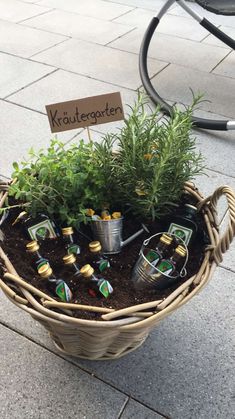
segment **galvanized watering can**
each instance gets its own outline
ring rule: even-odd
[[[115,254],[120,253],[121,249],[132,241],[145,231],[148,232],[147,228],[143,223],[141,229],[131,236],[124,241],[122,240],[123,222],[123,217],[117,219],[105,220],[92,220],[91,224],[92,232],[93,230],[94,239],[100,241],[102,248],[103,254]]]

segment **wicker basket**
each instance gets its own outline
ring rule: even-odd
[[[144,342],[150,331],[154,327],[165,317],[188,301],[201,290],[211,277],[216,267],[222,260],[222,256],[229,247],[235,234],[235,194],[228,186],[220,187],[208,198],[204,199],[192,183],[186,183],[185,190],[198,199],[198,207],[202,209],[210,240],[210,244],[206,249],[203,261],[196,275],[188,279],[165,299],[134,306],[119,310],[114,310],[105,308],[58,302],[30,285],[19,276],[8,258],[0,246],[0,256],[3,261],[8,272],[0,281],[0,286],[10,301],[23,310],[28,313],[48,330],[53,341],[57,348],[64,353],[83,358],[94,360],[105,360],[118,358],[136,349]],[[228,204],[229,221],[225,234],[220,238],[217,223],[216,211],[217,201],[222,196],[226,196]],[[87,310],[101,313],[101,321],[79,319],[73,317],[74,310]],[[0,208],[4,203],[7,194],[6,185],[0,184]]]

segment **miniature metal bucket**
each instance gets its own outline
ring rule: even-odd
[[[142,246],[140,250],[139,257],[133,269],[131,278],[133,282],[136,289],[147,288],[155,288],[162,289],[166,287],[166,283],[169,286],[173,284],[178,278],[183,277],[187,274],[185,267],[187,263],[188,259],[188,250],[183,240],[174,234],[166,232],[161,232],[152,236],[144,241]],[[158,270],[146,257],[146,253],[151,249],[147,247],[151,240],[156,236],[160,236],[164,233],[168,235],[176,238],[181,241],[181,245],[186,249],[186,256],[184,264],[180,272],[176,272],[172,275],[167,274]],[[156,281],[156,276],[160,277]]]
[[[122,240],[123,218],[122,216],[121,218],[108,220],[92,220],[91,225],[94,237],[96,240],[100,241],[102,248],[103,253],[108,254],[115,254],[120,252],[123,244]]]

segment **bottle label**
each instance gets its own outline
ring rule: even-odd
[[[57,285],[56,289],[56,293],[59,298],[63,301],[66,302],[70,302],[72,298],[72,293],[67,284],[63,281],[62,281]]]
[[[80,248],[79,246],[75,244],[71,244],[70,246],[69,244],[68,250],[68,254],[73,254],[77,255],[80,254]]]
[[[174,266],[170,261],[166,260],[162,260],[157,266],[157,270],[161,271],[159,272],[166,274],[164,275],[168,275],[174,270]]]
[[[36,264],[37,270],[42,266],[50,263],[49,262],[47,259],[42,258],[38,260],[37,259]]]
[[[102,295],[106,298],[113,292],[113,289],[111,285],[107,280],[103,280],[99,287],[99,290]]]
[[[152,265],[156,266],[156,265],[160,259],[160,255],[156,252],[158,251],[151,250],[147,253],[146,258]]]
[[[188,228],[184,226],[179,225],[175,223],[171,223],[169,228],[168,231],[170,233],[175,235],[184,241],[184,242],[187,246],[189,242],[193,232],[193,230]]]
[[[58,236],[57,235],[54,228],[53,227],[51,222],[49,219],[41,222],[33,225],[33,226],[27,228],[28,232],[30,236],[33,240],[44,240],[48,238],[55,238]]]
[[[110,266],[110,264],[108,260],[107,259],[104,259],[100,260],[98,264],[99,268],[99,271],[102,272],[107,268],[111,267]]]

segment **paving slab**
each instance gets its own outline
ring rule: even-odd
[[[214,36],[213,35],[209,35],[202,41],[203,45],[205,43],[212,45],[222,46],[226,48],[231,50],[232,49]],[[235,39],[235,27],[221,26],[220,25],[220,29],[224,32],[229,36],[234,39]]]
[[[54,137],[51,133],[47,116],[41,114],[13,104],[0,100],[0,107],[1,117],[4,122],[5,123],[0,125],[0,147],[1,151],[0,156],[0,172],[7,176],[10,176],[12,172],[12,163],[15,161],[20,161],[28,156],[28,151],[30,147],[34,147],[36,150],[49,145],[50,139]],[[57,137],[63,141],[66,141],[73,137],[75,133],[68,132],[66,133],[60,133]]]
[[[162,97],[175,101],[181,102],[185,104],[190,104],[192,101],[192,96],[191,89],[196,94],[201,92],[204,96],[205,102],[200,103],[200,108],[207,111],[227,116],[233,118],[234,116],[234,99],[235,83],[234,79],[213,74],[208,74],[202,71],[199,71],[173,64],[171,64],[151,80],[154,87]]]
[[[148,57],[153,58],[167,62],[182,65],[182,66],[204,71],[209,73],[228,53],[228,48],[220,48],[202,43],[160,33],[156,31],[151,41],[149,49]],[[109,46],[122,50],[139,54],[140,48],[144,35],[144,31],[142,27],[141,29],[136,29],[117,39],[110,43]]]
[[[23,88],[29,84],[37,80],[54,71],[56,69],[47,65],[36,63],[31,61],[27,59],[24,59],[7,54],[3,53],[0,53],[0,67],[5,70],[0,75],[0,98],[3,98]]]
[[[146,407],[139,403],[131,399],[130,399],[127,404],[122,415],[121,414],[120,419],[163,419],[163,416]]]
[[[234,72],[235,64],[235,52],[231,52],[214,70],[213,73],[216,74],[228,77],[235,79],[235,70]]]
[[[210,418],[217,419],[226,418],[233,419],[234,415],[234,364],[233,347],[235,342],[234,329],[234,300],[232,296],[235,285],[235,274],[219,267],[212,280],[201,293],[163,322],[153,331],[143,347],[119,360],[105,363],[97,362],[79,361],[79,364],[101,377],[116,385],[123,391],[128,391],[131,396],[165,416],[176,419],[203,419]]]
[[[195,297],[187,304],[166,319],[152,331],[148,339],[142,347],[119,360],[102,362],[86,361],[73,357],[66,358],[123,392],[127,393],[136,400],[164,416],[176,419],[204,419],[211,417],[220,419],[224,417],[232,419],[234,410],[233,387],[233,379],[234,361],[233,355],[234,337],[234,301],[233,297],[235,273],[217,267],[214,277],[202,292]],[[56,352],[43,331],[41,325],[33,326],[34,321],[16,313],[17,308],[4,298],[1,301],[0,321],[18,330],[30,338]]]
[[[65,418],[91,419],[95,417],[101,419],[105,418],[116,419],[127,399],[126,396],[68,362],[33,343],[27,339],[0,325],[1,357],[0,386],[0,413],[2,418],[7,419],[21,417],[25,419],[34,418],[50,418],[61,419]]]
[[[130,6],[142,8],[151,10],[155,11],[160,9],[165,2],[165,0],[123,0],[119,0],[114,3],[124,4]],[[104,0],[111,3],[113,3],[113,0]]]
[[[200,176],[197,176],[194,181],[195,184],[201,193],[206,197],[211,196],[218,187],[227,185],[231,187],[235,192],[235,179],[217,172],[210,170],[204,170],[205,174]],[[225,197],[221,197],[221,198],[218,202],[217,208],[218,214],[217,213],[218,218],[218,222],[222,221],[228,206],[227,201]]]
[[[22,23],[22,25],[35,28],[46,31],[85,40],[99,44],[104,45],[121,36],[134,28],[133,26],[125,25],[114,22],[107,21],[87,16],[83,16],[73,13],[60,10],[52,10],[46,14],[28,20]]]
[[[111,48],[78,40],[72,39],[63,44],[56,46],[40,54],[35,55],[34,59],[37,61],[53,65],[59,68],[70,71],[106,82],[132,89],[138,88],[141,84],[138,69],[138,55],[116,50]],[[150,77],[162,70],[167,64],[156,60],[150,59],[149,62],[149,69]]]
[[[51,8],[39,6],[41,5],[22,3],[21,1],[15,0],[0,0],[0,13],[1,19],[6,20],[12,22],[18,22],[22,20],[27,19],[33,16],[39,15],[39,14],[47,12]]]
[[[53,46],[59,43],[68,39],[67,37],[46,32],[35,29],[29,28],[25,26],[5,21],[0,19],[0,50],[3,52],[7,52],[14,55],[28,58],[32,55],[37,53],[45,49]]]
[[[233,131],[224,131],[202,130],[197,130],[196,137],[197,138],[196,143],[198,148],[202,153],[206,160],[206,165],[208,169],[211,169],[219,173],[224,174],[231,177],[230,183],[234,190],[234,181],[235,177],[234,168],[234,135]],[[204,112],[200,112],[200,115],[203,117],[213,118],[213,115]]]
[[[228,250],[223,256],[223,261],[221,262],[221,266],[231,269],[235,274],[235,240],[234,238]],[[224,234],[227,228],[230,218],[229,214],[227,212],[226,217],[225,217],[221,226],[221,233],[223,233]],[[233,188],[234,193],[235,192],[235,188]]]
[[[42,0],[39,5],[43,6],[52,7],[57,9],[79,14],[80,15],[89,16],[105,20],[111,20],[115,18],[132,10],[134,7],[129,7],[123,4],[119,4],[119,2],[111,2],[111,5],[109,2],[101,0],[67,0],[66,2],[63,0]]]
[[[127,113],[129,109],[127,105],[133,104],[137,97],[137,93],[131,90],[117,87],[117,86],[68,72],[61,70],[59,70],[48,76],[42,79],[17,93],[10,96],[9,100],[32,109],[45,113],[45,105],[55,103],[67,101],[95,95],[120,91],[125,113]],[[104,132],[116,132],[123,124],[122,120],[97,126],[99,131]],[[77,133],[74,129],[71,133]]]
[[[203,40],[208,33],[205,29],[200,26],[197,22],[187,18],[183,17],[166,14],[160,22],[157,29],[159,33],[163,33],[192,40],[199,41]],[[115,21],[121,23],[131,25],[138,27],[147,27],[151,20],[156,14],[156,12],[152,12],[144,9],[139,8],[132,11],[127,14],[115,19]]]

